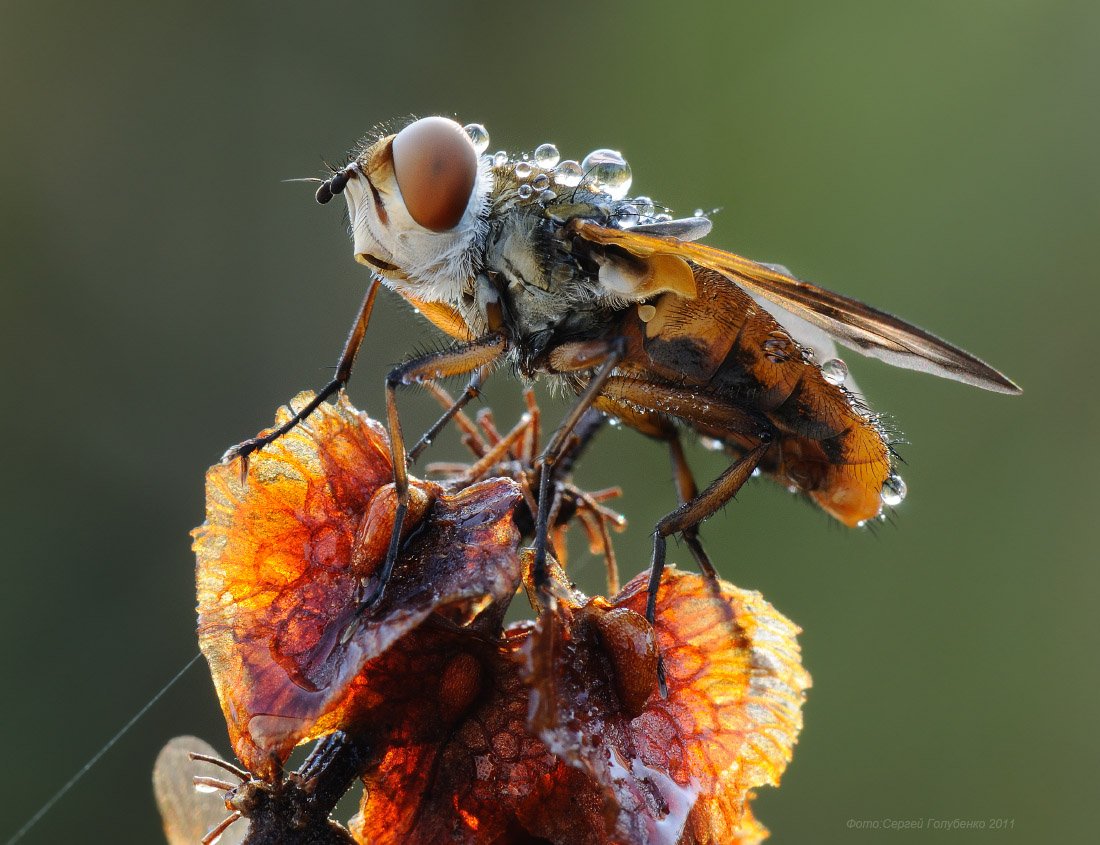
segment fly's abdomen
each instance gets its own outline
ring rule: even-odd
[[[656,300],[645,324],[643,345],[649,372],[682,387],[687,387],[765,416],[777,432],[777,444],[765,467],[780,483],[805,493],[828,513],[851,526],[878,515],[882,485],[891,473],[891,454],[879,426],[859,408],[844,389],[830,383],[800,345],[765,311],[740,289],[716,272],[695,268],[696,299],[666,293]],[[739,449],[744,447],[745,437],[719,437]],[[703,432],[711,436],[723,434],[713,429]]]

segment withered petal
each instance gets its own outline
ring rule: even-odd
[[[796,628],[758,595],[721,581],[716,589],[703,577],[669,568],[663,574],[657,600],[656,638],[664,661],[669,693],[666,701],[658,693],[649,651],[637,636],[637,622],[613,618],[616,613],[644,614],[648,572],[636,577],[609,603],[596,598],[568,613],[544,613],[527,647],[529,676],[532,686],[532,728],[560,758],[590,775],[603,788],[609,822],[618,843],[719,843],[759,841],[767,833],[747,810],[752,787],[777,783],[801,728],[801,704],[810,678],[800,666]],[[639,711],[640,678],[649,678],[649,694]],[[549,651],[553,670],[541,668]]]
[[[599,788],[587,775],[567,765],[528,729],[528,688],[521,675],[519,650],[527,636],[526,627],[512,628],[505,644],[482,655],[480,693],[461,719],[440,726],[437,737],[424,736],[422,715],[432,709],[432,682],[404,721],[406,737],[391,736],[378,767],[364,777],[365,790],[360,812],[349,825],[357,842],[384,845],[435,845],[442,842],[472,845],[505,845],[546,840],[574,845],[600,845],[608,840],[603,821],[603,797]],[[406,652],[406,643],[420,637],[423,628],[381,659]],[[419,684],[411,685],[403,678],[406,700],[413,686],[420,695]]]
[[[392,471],[384,429],[341,397],[335,405],[322,405],[301,425],[252,456],[244,484],[236,464],[218,464],[207,472],[207,521],[195,531],[200,645],[208,661],[237,756],[254,773],[270,776],[296,743],[318,735],[315,725],[326,715],[339,711],[362,667],[438,611],[457,624],[468,624],[491,609],[495,625],[519,583],[518,534],[511,515],[522,494],[517,484],[507,479],[492,479],[448,496],[437,485],[411,480],[421,509],[419,523],[412,508],[405,526],[411,531],[382,601],[356,622],[363,581],[381,564],[393,519]],[[311,394],[299,394],[291,408],[307,402]],[[350,639],[342,636],[351,624],[358,625]],[[276,423],[287,419],[292,410],[283,408]]]
[[[778,781],[801,726],[801,702],[810,679],[799,663],[795,627],[755,594],[722,582],[717,588],[700,576],[667,569],[660,586],[656,634],[665,662],[670,695],[666,701],[657,692],[655,650],[644,614],[646,574],[639,576],[612,600],[586,598],[558,583],[556,607],[543,612],[538,622],[512,626],[503,645],[479,652],[475,698],[462,700],[469,710],[460,718],[438,716],[434,679],[413,691],[393,661],[408,659],[421,666],[431,661],[407,656],[411,643],[419,643],[431,633],[424,627],[363,671],[379,693],[389,683],[401,698],[401,708],[384,711],[404,726],[382,741],[383,758],[365,777],[366,793],[351,831],[360,843],[500,845],[546,841],[564,845],[695,843],[756,843],[768,835],[748,808],[754,786]],[[458,639],[452,636],[425,647],[434,654],[456,654]],[[446,673],[439,664],[423,677],[437,678]],[[422,727],[426,720],[439,729],[430,737]],[[389,681],[383,681],[382,662],[390,662]]]

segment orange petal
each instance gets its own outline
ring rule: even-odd
[[[323,716],[345,709],[350,687],[364,665],[437,611],[446,611],[456,624],[467,624],[486,609],[511,599],[518,583],[517,534],[511,514],[522,493],[513,481],[498,479],[468,488],[451,497],[436,486],[413,480],[415,509],[411,507],[406,529],[426,528],[404,546],[383,600],[360,619],[361,578],[376,571],[385,553],[395,508],[388,445],[382,427],[357,411],[342,397],[335,406],[320,406],[305,423],[254,455],[244,484],[235,465],[216,465],[207,473],[207,520],[194,534],[197,559],[200,645],[208,660],[237,756],[253,772],[269,778],[295,744],[319,733],[314,727]],[[305,393],[295,399],[295,406],[309,399]],[[325,724],[341,728],[334,715]],[[282,409],[280,423],[291,411]]]
[[[388,682],[368,667],[376,691],[390,684],[402,701],[403,727],[379,745],[386,750],[379,766],[365,775],[366,793],[351,830],[359,842],[422,845],[443,841],[479,845],[546,840],[563,845],[760,842],[767,832],[750,814],[751,787],[778,781],[801,725],[800,707],[809,679],[798,662],[797,629],[756,595],[669,568],[662,579],[658,600],[660,618],[655,633],[643,619],[646,575],[637,577],[614,600],[587,599],[559,582],[555,602],[535,624],[513,626],[497,651],[484,644],[476,659],[476,694],[462,698],[466,711],[462,718],[440,717],[436,703],[441,665],[411,686],[396,663],[413,643],[436,655],[456,648],[457,637],[428,644],[424,627],[378,660],[391,666]],[[667,701],[657,693],[654,634],[665,658],[669,689]]]
[[[350,828],[357,841],[376,845],[432,845],[442,842],[482,845],[549,840],[556,843],[601,845],[607,841],[603,820],[603,798],[599,787],[582,772],[570,767],[527,729],[528,689],[520,675],[520,649],[529,631],[522,625],[512,630],[500,648],[481,654],[480,693],[460,721],[442,723],[412,716],[432,716],[434,680],[424,689],[400,676],[406,700],[414,695],[403,738],[392,736],[379,767],[364,778],[366,788],[360,814],[352,820]],[[392,653],[423,634],[419,631]],[[426,732],[433,724],[438,730],[434,737]]]
[[[527,647],[535,731],[563,759],[601,785],[614,841],[666,843],[758,842],[766,833],[747,810],[752,787],[778,783],[801,726],[801,703],[810,679],[800,665],[795,627],[756,594],[670,568],[664,572],[657,599],[658,617],[655,633],[665,664],[669,698],[658,695],[652,657],[643,629],[648,572],[637,577],[609,602],[596,598],[564,615],[544,613]]]

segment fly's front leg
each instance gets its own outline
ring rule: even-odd
[[[334,378],[317,393],[314,398],[285,423],[266,435],[248,440],[228,450],[223,456],[222,461],[228,461],[238,457],[242,459],[242,476],[247,474],[248,456],[286,434],[304,420],[325,401],[347,385],[355,360],[364,338],[381,280],[376,275],[372,280],[363,300],[338,362]]]
[[[408,506],[409,494],[407,459],[396,401],[396,388],[472,372],[486,370],[507,348],[507,342],[503,335],[493,334],[446,352],[430,354],[410,361],[396,368],[388,375],[385,383],[387,416],[397,502],[394,524],[386,557],[375,590],[360,603],[361,612],[374,605],[381,598],[392,572],[400,546],[402,528]],[[444,415],[443,424],[461,409],[461,404],[453,413]],[[478,386],[481,381],[475,376]]]
[[[599,368],[541,455],[538,509],[535,536],[535,556],[532,575],[537,592],[545,599],[549,582],[548,569],[546,564],[549,518],[551,503],[551,481],[559,461],[568,448],[575,430],[624,356],[626,349],[625,339],[615,338],[608,340],[576,342],[562,345],[550,353],[549,359],[553,372],[574,372]]]

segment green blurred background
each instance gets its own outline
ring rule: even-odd
[[[764,595],[803,627],[804,659],[814,678],[802,738],[781,790],[762,790],[757,811],[779,842],[891,841],[889,833],[850,829],[848,819],[1014,819],[1008,832],[951,834],[952,840],[1095,842],[1098,810],[1097,549],[1097,255],[1100,215],[1100,7],[1094,2],[582,4],[301,4],[178,2],[6,3],[0,33],[0,204],[3,496],[2,726],[0,837],[7,837],[196,651],[190,529],[202,519],[202,472],[228,445],[256,432],[294,392],[326,381],[368,277],[353,261],[339,208],[315,206],[310,187],[280,180],[315,174],[378,120],[442,112],[487,125],[493,149],[529,150],[550,139],[570,158],[602,145],[622,149],[635,170],[634,188],[684,212],[721,206],[711,243],[768,261],[897,313],[986,357],[1026,388],[1022,399],[995,395],[847,356],[872,404],[892,415],[912,444],[903,448],[910,493],[895,522],[873,533],[843,530],[766,482],[755,483],[703,532],[725,576]],[[225,731],[205,668],[195,667],[26,838],[25,842],[160,842],[148,777],[157,748],[176,733],[195,732],[226,748]],[[580,470],[584,485],[622,484],[631,527],[616,546],[628,575],[648,564],[648,528],[674,501],[664,449],[627,431],[609,431]],[[351,392],[358,405],[379,414],[383,373],[431,333],[389,294],[376,312]],[[503,378],[489,394],[501,422],[513,420],[518,390]],[[404,400],[412,430],[435,412],[426,396]],[[690,455],[704,480],[721,470],[721,459],[697,449]],[[583,585],[599,586],[599,561],[574,559]],[[434,457],[460,456],[451,440]]]

